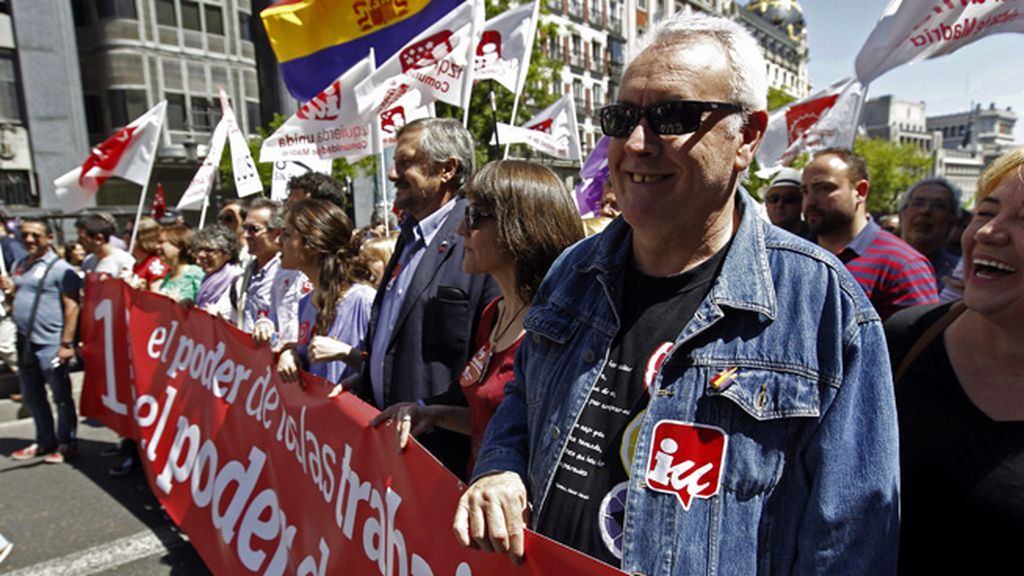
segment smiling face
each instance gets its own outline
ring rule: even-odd
[[[229,256],[226,252],[211,245],[200,245],[196,250],[196,262],[204,272],[209,275],[220,270],[229,261]]]
[[[413,128],[402,132],[397,141],[394,157],[394,162],[388,174],[388,179],[395,184],[394,206],[410,214],[419,221],[435,211],[446,201],[443,186],[445,179],[445,171],[443,165],[433,162],[419,147],[422,130]]]
[[[45,225],[40,222],[27,221],[21,225],[21,234],[23,245],[29,256],[33,259],[39,259],[46,255],[50,248],[52,241],[52,234],[47,233]]]
[[[707,243],[709,238],[732,232],[735,184],[738,173],[749,165],[761,133],[733,130],[724,111],[703,112],[701,128],[690,134],[661,136],[654,133],[646,120],[642,120],[626,138],[611,138],[608,154],[611,177],[623,218],[633,227],[635,234],[663,238],[673,237],[683,231],[701,235],[697,241]],[[727,57],[717,42],[700,37],[651,46],[639,55],[626,70],[619,93],[619,102],[642,106],[674,100],[694,100],[730,102],[732,98],[731,77]]]
[[[962,236],[962,245],[964,261],[965,301],[969,308],[984,315],[1000,316],[1011,322],[1019,322],[1024,316],[1024,172],[1019,168],[1006,175],[997,187],[977,204],[975,214]]]
[[[262,263],[270,260],[279,250],[277,240],[280,230],[272,230],[267,227],[271,216],[271,209],[264,207],[249,211],[242,227],[243,235],[249,249],[249,253],[255,257]]]

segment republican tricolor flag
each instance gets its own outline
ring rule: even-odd
[[[66,173],[54,181],[56,196],[65,212],[78,210],[89,205],[98,190],[109,177],[116,176],[143,186],[147,183],[159,143],[159,136],[165,119],[166,101],[161,101],[157,105],[92,149],[89,155],[81,166]]]

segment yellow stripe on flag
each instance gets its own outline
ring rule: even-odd
[[[268,7],[260,13],[272,47],[280,63],[303,57],[324,49],[368,35],[400,22],[418,13],[429,4],[431,0],[303,0],[298,2]]]

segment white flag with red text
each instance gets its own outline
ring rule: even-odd
[[[382,149],[397,146],[397,133],[404,125],[416,120],[433,116],[431,105],[418,106],[419,98],[413,93],[407,93],[394,102],[390,108],[381,110],[377,117]]]
[[[208,153],[188,187],[179,200],[177,210],[201,210],[204,201],[212,189],[218,170],[224,146],[227,140],[227,124],[222,117],[215,128],[210,141]]]
[[[861,83],[867,85],[888,71],[901,65],[948,54],[981,38],[997,33],[1024,32],[1024,14],[1019,2],[1002,0],[892,0],[889,4],[856,58],[856,74]]]
[[[538,113],[521,127],[500,123],[496,123],[497,143],[506,144],[523,143],[546,154],[559,158],[578,161],[582,160],[575,110],[572,95],[564,96],[553,104]],[[495,143],[493,136],[491,143]]]
[[[264,140],[260,153],[260,163],[283,160],[296,160],[312,158],[328,159],[343,157],[355,160],[373,153],[370,124],[361,120],[356,105],[354,90],[356,83],[370,75],[374,69],[370,58],[364,58],[337,78],[330,86],[306,103],[271,135]]]
[[[87,206],[94,197],[97,191],[109,177],[114,176],[145,186],[155,159],[161,130],[165,119],[166,101],[161,102],[91,150],[89,155],[82,165],[57,178],[54,182],[56,196],[65,212],[78,210]]]
[[[474,82],[491,78],[515,94],[519,91],[520,75],[524,75],[529,66],[533,33],[536,26],[535,3],[527,3],[507,11],[487,21],[483,26],[483,30],[477,45],[474,63]]]
[[[863,102],[866,92],[865,87],[853,77],[847,77],[803,99],[771,113],[763,141],[757,153],[757,160],[765,168],[780,164],[788,166],[802,151],[813,152],[830,147],[852,147],[854,140]]]
[[[263,185],[254,162],[245,137],[240,128],[225,91],[221,88],[219,96],[223,115],[221,121],[226,123],[228,143],[230,143],[232,158],[232,170],[234,178],[236,192],[239,198],[263,192]]]
[[[360,114],[365,118],[370,118],[381,110],[388,110],[403,96],[411,92],[419,94],[419,107],[436,100],[464,108],[468,106],[471,88],[466,81],[473,42],[473,31],[482,28],[482,8],[477,7],[478,3],[471,0],[464,3],[421,33],[364,80],[355,87],[355,94]]]

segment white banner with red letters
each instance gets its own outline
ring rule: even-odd
[[[892,0],[856,58],[856,72],[861,83],[867,85],[888,71],[901,65],[949,54],[983,37],[998,33],[1024,32],[1024,19],[1019,0]]]
[[[81,405],[82,415],[99,419],[123,436],[137,440],[149,485],[170,517],[184,530],[211,571],[220,574],[339,574],[415,576],[622,574],[616,570],[533,533],[527,533],[525,563],[515,567],[506,556],[462,549],[452,534],[451,525],[462,484],[416,443],[400,454],[395,450],[395,430],[387,425],[375,430],[367,425],[377,411],[348,393],[329,398],[330,384],[304,373],[305,389],[277,380],[272,352],[226,322],[156,294],[134,290],[118,280],[101,281],[89,275],[82,317],[83,354],[87,367]]]
[[[581,150],[574,103],[571,95],[565,95],[550,106],[542,110],[520,127],[510,125],[500,122],[496,124],[496,138],[492,135],[491,143],[499,142],[502,144],[523,143],[553,157],[582,162]]]

